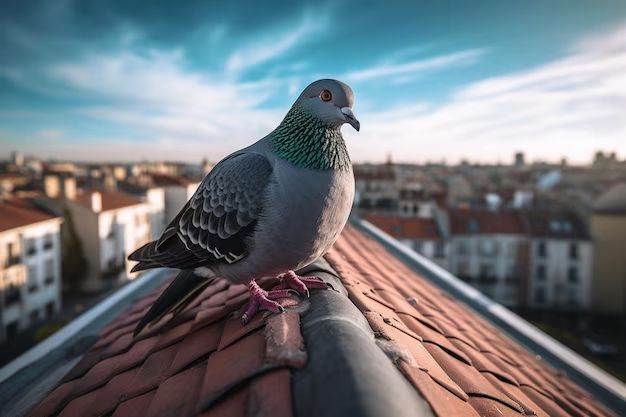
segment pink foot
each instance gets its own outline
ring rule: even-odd
[[[274,289],[276,290],[285,289],[292,289],[296,291],[301,295],[305,295],[309,298],[309,289],[327,289],[328,285],[320,278],[316,276],[299,276],[293,271],[291,270],[286,273],[279,276],[280,282]]]
[[[285,311],[284,309],[280,304],[273,300],[280,298],[284,298],[296,292],[290,289],[281,289],[269,291],[264,290],[253,280],[249,282],[250,300],[248,306],[241,319],[242,325],[247,324],[259,311],[264,310],[270,311],[276,313]]]

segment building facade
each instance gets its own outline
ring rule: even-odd
[[[563,211],[541,211],[536,210],[523,212],[523,218],[529,239],[529,260],[527,294],[527,305],[536,309],[547,308],[553,310],[585,311],[590,307],[593,257],[593,246],[585,226],[581,220],[571,212]]]
[[[453,209],[449,212],[451,225],[450,252],[450,269],[455,275],[472,285],[491,298],[500,303],[510,307],[519,306],[521,302],[521,289],[524,285],[522,272],[524,267],[523,251],[526,240],[522,223],[517,212],[495,212],[484,210],[462,209]]]
[[[621,315],[626,315],[626,182],[616,185],[598,198],[593,209],[590,228],[594,246],[594,257],[592,295],[592,308],[594,312],[602,314]]]
[[[0,201],[0,287],[2,295],[0,299],[0,341],[12,338],[19,332],[45,318],[51,317],[61,309],[61,249],[60,230],[62,219],[39,208],[29,198],[12,197]]]
[[[132,264],[126,260],[126,256],[134,250],[151,240],[150,206],[146,202],[124,193],[90,190],[84,190],[76,195],[75,199],[65,201],[71,216],[87,262],[87,272],[81,284],[82,289],[86,291],[98,291],[114,285],[124,280],[134,278],[135,274],[131,274]]]

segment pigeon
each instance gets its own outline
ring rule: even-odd
[[[163,292],[135,328],[135,336],[147,325],[155,322],[170,312],[177,314],[216,278],[220,277],[234,284],[248,284],[250,300],[241,319],[244,325],[259,311],[281,312],[283,308],[276,300],[293,293],[308,297],[310,288],[327,288],[326,284],[318,277],[298,276],[295,271],[308,265],[324,254],[333,245],[346,223],[353,203],[355,188],[351,161],[340,128],[346,122],[359,132],[360,124],[353,112],[354,94],[349,86],[337,80],[323,79],[314,82],[304,89],[276,129],[255,143],[224,158],[205,177],[194,194],[164,231],[160,238],[140,247],[127,258],[138,262],[131,271],[162,267],[175,268],[181,270],[175,279]],[[257,284],[256,278],[279,277],[279,284],[267,292]]]

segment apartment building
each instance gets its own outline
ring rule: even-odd
[[[527,305],[538,310],[544,308],[573,311],[586,310],[590,307],[593,258],[593,246],[586,227],[580,218],[573,213],[566,210],[545,209],[524,211],[522,215],[529,242],[527,298]]]
[[[615,185],[600,196],[594,204],[590,228],[594,246],[594,258],[592,294],[592,308],[594,312],[602,314],[622,315],[626,314],[626,181]]]
[[[386,233],[392,236],[405,245],[428,258],[444,268],[449,269],[448,265],[449,245],[440,226],[434,218],[406,217],[398,215],[380,215],[364,215],[363,219],[371,223]]]
[[[396,173],[394,167],[391,163],[381,165],[376,165],[370,164],[356,165],[354,168],[356,192],[355,197],[355,204],[360,208],[372,212],[389,214],[395,212],[397,209],[399,197],[399,192]]]
[[[53,315],[61,309],[61,253],[60,230],[62,219],[38,207],[30,197],[13,197],[0,199],[0,341],[12,338],[19,332],[43,319]]]
[[[507,306],[517,306],[521,304],[521,289],[523,285],[523,269],[527,262],[523,255],[526,242],[525,232],[522,221],[518,213],[513,211],[495,211],[459,208],[449,210],[451,233],[449,263],[451,272],[472,285],[496,301]]]
[[[72,198],[68,198],[64,201],[83,249],[84,255],[87,262],[87,272],[81,284],[82,289],[86,291],[98,291],[114,285],[127,279],[131,279],[136,275],[129,272],[133,265],[126,260],[126,256],[135,249],[151,240],[150,207],[148,203],[126,193],[88,189],[80,191]]]

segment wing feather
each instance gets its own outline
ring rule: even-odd
[[[220,262],[233,263],[245,258],[248,252],[248,239],[252,235],[262,209],[266,190],[272,171],[271,165],[264,155],[253,153],[239,153],[222,160],[205,178],[190,200],[167,228],[160,239],[133,253],[129,258],[145,263],[146,267],[162,266],[188,269]]]

